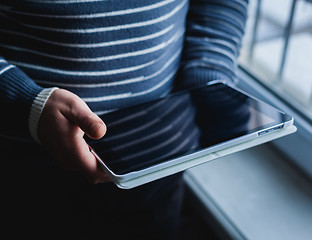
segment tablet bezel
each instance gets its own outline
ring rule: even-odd
[[[283,129],[293,125],[293,118],[286,114],[273,107],[277,111],[287,117],[286,121],[268,125],[258,129],[253,129],[253,132],[250,132],[242,136],[237,137],[215,145],[209,147],[204,149],[196,150],[195,152],[170,159],[142,169],[123,174],[117,174],[113,172],[94,150],[90,148],[92,153],[95,155],[103,169],[118,186],[122,188],[122,183],[129,181],[132,179],[138,178],[148,174],[157,172],[182,163],[219,151],[223,149],[229,148],[233,146],[259,138],[268,134],[272,134],[272,132],[277,132]],[[224,84],[241,93],[252,99],[260,104],[270,105],[258,99],[237,88],[237,87],[230,86],[221,81],[214,81],[208,85],[220,84]],[[166,97],[171,97],[174,95],[169,95]],[[182,92],[175,94],[184,94]],[[193,90],[191,88],[188,92]]]

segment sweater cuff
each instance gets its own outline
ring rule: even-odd
[[[229,73],[215,69],[211,69],[203,68],[197,67],[199,68],[190,68],[185,71],[181,73],[182,88],[190,88],[198,86],[206,85],[208,83],[212,81],[219,80],[221,80],[231,85],[238,83],[236,77]]]
[[[29,122],[28,120],[29,126],[29,130],[31,135],[35,141],[41,144],[38,134],[38,125],[41,114],[47,101],[54,90],[59,89],[56,87],[52,88],[46,88],[44,89],[37,95],[32,104],[29,116]]]

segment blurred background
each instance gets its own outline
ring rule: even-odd
[[[240,59],[241,66],[252,73],[260,80],[269,85],[271,88],[310,118],[312,120],[312,0],[250,0],[249,18],[248,21]]]

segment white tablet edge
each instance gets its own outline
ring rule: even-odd
[[[183,171],[187,169],[210,161],[230,154],[250,148],[273,140],[296,132],[297,128],[293,125],[287,128],[283,128],[277,131],[263,135],[261,137],[238,144],[203,156],[184,162],[147,174],[139,177],[124,181],[116,181],[115,183],[119,188],[126,189],[130,189],[144,184],[167,176]]]

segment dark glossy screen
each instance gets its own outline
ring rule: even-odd
[[[261,103],[222,83],[171,95],[170,97],[109,113],[102,117],[107,126],[107,133],[101,140],[93,141],[88,140],[90,145],[101,158],[106,165],[116,174],[124,174],[133,171],[140,170],[155,164],[186,154],[194,152],[243,135],[257,131],[264,128],[272,126],[290,119],[287,115],[281,113],[267,104]]]

